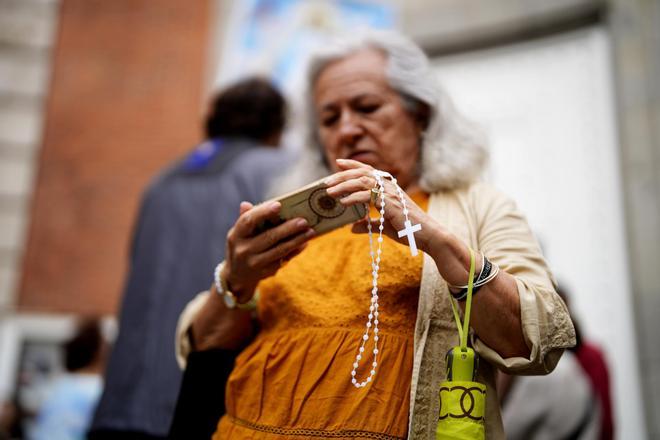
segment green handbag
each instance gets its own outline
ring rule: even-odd
[[[462,326],[454,299],[450,298],[452,309],[459,333],[460,345],[451,349],[447,354],[447,379],[440,384],[440,406],[439,417],[436,432],[436,440],[474,440],[485,439],[485,420],[486,386],[475,381],[479,358],[477,353],[467,345],[473,288],[473,281],[475,270],[475,259],[474,252],[470,248],[470,268],[464,320]]]

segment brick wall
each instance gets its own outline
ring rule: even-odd
[[[208,37],[208,1],[148,0],[63,0],[60,12],[60,23],[53,61],[53,77],[47,106],[43,144],[40,157],[18,305],[21,311],[36,311],[86,313],[113,313],[117,308],[125,274],[130,233],[141,193],[150,178],[169,162],[190,148],[201,137],[200,126]]]

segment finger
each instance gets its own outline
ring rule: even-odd
[[[253,235],[257,227],[262,224],[267,220],[277,220],[281,205],[279,202],[268,202],[256,206],[241,214],[235,225],[234,230],[238,237],[249,237]]]
[[[255,265],[260,266],[265,266],[278,261],[296,250],[316,235],[314,229],[310,229],[305,232],[299,234],[286,241],[285,241],[266,251],[255,256]]]
[[[251,251],[255,253],[261,253],[271,248],[290,237],[305,231],[309,228],[308,222],[303,218],[293,218],[279,225],[269,229],[254,237],[250,246]]]
[[[255,206],[251,203],[246,201],[242,201],[240,204],[239,209],[239,216],[243,214],[253,208]]]
[[[363,176],[368,177],[372,177],[371,170],[363,168],[357,169],[351,169],[343,171],[338,172],[326,178],[324,182],[328,188],[332,187],[340,183],[351,179],[355,179],[359,178]]]
[[[351,194],[358,191],[369,190],[375,186],[376,182],[373,177],[363,175],[358,177],[339,183],[327,189],[328,194],[333,197],[339,197]]]
[[[304,244],[288,254],[284,257],[283,256],[282,260],[287,261],[289,261],[301,253],[308,246],[308,242],[305,242]]]
[[[345,206],[351,206],[359,203],[364,204],[369,204],[371,201],[371,189],[368,190],[355,192],[345,197],[339,199],[340,203]]]
[[[336,163],[339,169],[348,170],[348,169],[365,168],[372,170],[374,169],[371,166],[362,162],[350,159],[336,159]]]
[[[354,233],[362,234],[368,232],[367,223],[369,221],[371,221],[372,226],[372,230],[374,226],[374,222],[369,219],[363,219],[354,223],[352,226],[351,231]]]
[[[373,219],[364,219],[360,221],[353,224],[351,229],[352,233],[361,234],[368,233],[368,229],[367,225],[370,221],[372,230],[374,234],[379,234],[379,229],[380,223],[379,219]],[[383,233],[386,234],[387,232],[387,227],[388,226],[384,225]]]

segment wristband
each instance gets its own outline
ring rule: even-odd
[[[483,254],[483,262],[482,269],[478,277],[474,281],[473,294],[476,294],[479,288],[484,285],[491,281],[495,278],[499,272],[499,268],[491,263]],[[453,298],[458,301],[462,301],[466,299],[467,295],[467,286],[456,286],[456,288],[462,289],[456,293],[450,292]]]
[[[226,307],[229,309],[237,309],[249,311],[256,310],[259,297],[259,294],[257,290],[249,301],[245,303],[239,303],[237,297],[230,291],[226,282],[220,274],[225,264],[224,260],[216,266],[214,273],[214,282],[217,292],[222,298]]]

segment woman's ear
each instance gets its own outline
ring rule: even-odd
[[[417,125],[420,131],[421,132],[425,132],[429,126],[430,122],[431,111],[429,106],[425,103],[420,102],[415,111],[414,118]]]

